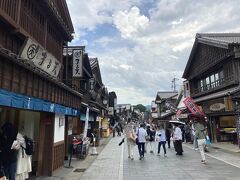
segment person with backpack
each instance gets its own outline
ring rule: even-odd
[[[27,179],[29,178],[29,174],[32,170],[31,161],[31,155],[32,155],[34,150],[33,149],[33,141],[29,138],[28,137],[23,135],[25,133],[21,132],[18,132],[17,136],[17,140],[20,145],[20,149],[18,150],[17,161],[16,178],[16,180],[20,180]]]
[[[194,136],[196,136],[199,148],[199,150],[201,157],[201,162],[202,164],[206,164],[206,159],[204,151],[205,146],[206,142],[206,129],[201,121],[202,120],[198,120],[195,125],[196,131],[196,135]]]
[[[146,143],[145,152],[147,152],[148,143],[150,146],[150,153],[153,153],[153,143],[155,134],[153,130],[154,129],[151,129],[150,125],[147,125],[147,136],[146,140],[147,138]]]

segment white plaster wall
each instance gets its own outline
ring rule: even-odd
[[[65,117],[66,116],[62,115],[55,114],[55,118],[54,133],[54,143],[61,141],[65,140],[64,139],[65,123]],[[60,117],[64,118],[63,126],[59,126]]]
[[[19,128],[18,130],[25,135],[35,140],[35,141],[38,140],[39,133],[39,129],[40,113],[38,112],[31,111],[27,111],[21,110],[19,114]]]

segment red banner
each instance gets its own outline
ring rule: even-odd
[[[201,116],[205,117],[204,111],[203,113],[199,108],[198,105],[194,103],[193,99],[190,97],[186,97],[183,102],[185,105],[189,110],[192,114],[197,115],[203,115]]]

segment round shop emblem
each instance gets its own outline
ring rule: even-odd
[[[80,58],[81,56],[81,51],[76,51],[75,53],[74,51],[74,55],[76,58]]]
[[[36,55],[38,51],[38,46],[36,44],[32,44],[28,47],[27,54],[28,59],[30,59],[30,60],[34,58]]]

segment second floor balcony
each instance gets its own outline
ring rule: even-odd
[[[194,97],[209,93],[220,90],[220,89],[228,87],[228,86],[237,85],[239,84],[239,81],[233,76],[235,75],[233,75],[223,78],[221,78],[213,82],[206,83],[201,85],[201,86],[199,85],[196,89],[195,87],[191,93],[191,96]]]

